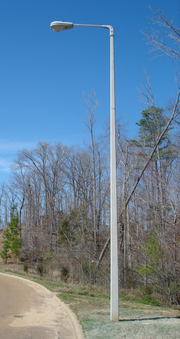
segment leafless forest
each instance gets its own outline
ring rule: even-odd
[[[84,126],[89,134],[90,143],[81,148],[75,147],[68,147],[62,143],[50,144],[40,141],[32,151],[24,149],[18,152],[17,157],[12,166],[9,184],[1,183],[0,188],[0,228],[6,228],[12,206],[17,206],[18,213],[21,226],[21,251],[20,260],[30,265],[43,264],[47,272],[60,271],[65,278],[75,282],[99,284],[109,287],[110,266],[109,251],[110,206],[109,143],[109,127],[104,131],[104,135],[95,138],[95,126],[98,104],[94,91],[89,98],[85,98],[86,114],[83,120]],[[117,150],[117,181],[118,215],[119,271],[119,281],[121,287],[136,287],[140,285],[154,286],[169,302],[180,303],[180,198],[180,169],[179,152],[180,148],[179,109],[180,92],[177,79],[177,96],[164,108],[156,107],[149,77],[146,72],[144,82],[140,91],[140,97],[146,105],[138,122],[139,130],[136,140],[130,139],[122,123],[117,120],[116,132]],[[168,38],[172,41],[175,36],[177,49],[174,51],[171,44],[171,51],[175,53],[169,57],[177,59],[180,45],[180,31],[159,11],[154,13],[156,20],[156,24],[170,34]],[[151,32],[147,33],[143,32],[152,48],[168,55],[165,49],[168,45],[162,42],[161,38]]]

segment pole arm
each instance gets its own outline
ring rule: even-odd
[[[88,27],[94,27],[98,28],[97,27],[101,28],[105,28],[110,30],[110,36],[114,36],[114,28],[110,25],[99,25],[85,24],[73,24],[73,26]]]

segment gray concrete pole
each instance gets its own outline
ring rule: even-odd
[[[118,245],[117,222],[117,193],[116,170],[116,134],[115,111],[115,83],[114,60],[114,31],[112,27],[110,29],[110,187],[111,209],[111,216],[110,214],[111,222],[111,280],[110,285],[111,283],[111,287],[110,295],[111,293],[110,302],[110,320],[115,321],[119,321],[119,294],[118,271]]]

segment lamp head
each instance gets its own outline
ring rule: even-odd
[[[73,28],[73,23],[69,22],[59,21],[54,21],[50,24],[50,28],[55,32],[60,32],[60,31],[69,29]]]

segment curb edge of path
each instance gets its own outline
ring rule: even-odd
[[[11,277],[26,281],[27,283],[27,281],[31,282],[31,283],[39,286],[47,292],[53,295],[56,299],[62,308],[67,314],[71,322],[74,329],[75,333],[77,339],[84,339],[84,335],[83,332],[82,327],[79,322],[76,315],[73,312],[60,298],[44,286],[31,280],[30,280],[27,278],[20,277],[12,274],[8,274],[6,273],[0,272],[0,274]]]
[[[64,302],[62,302],[60,298],[56,296],[54,297],[57,299],[61,306],[67,314],[74,328],[77,339],[84,339],[84,335],[83,332],[82,327],[79,322],[76,315],[73,312]]]

